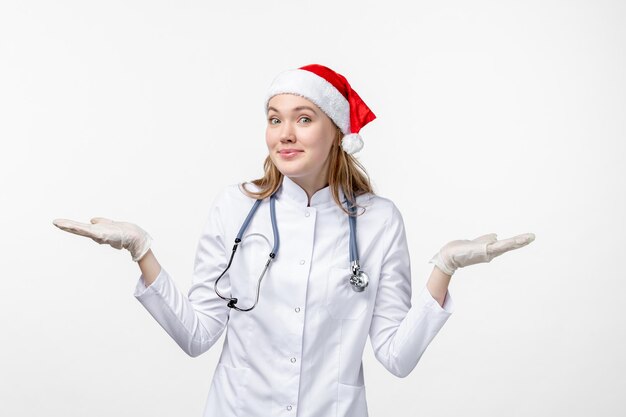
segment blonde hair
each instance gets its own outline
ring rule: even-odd
[[[343,190],[346,198],[353,206],[356,202],[356,197],[366,193],[374,193],[369,177],[365,169],[357,159],[343,150],[341,146],[341,141],[343,137],[342,131],[335,125],[336,130],[335,139],[329,154],[328,176],[328,180],[332,197],[335,202],[346,214],[351,215],[339,199],[339,185]],[[270,196],[276,192],[282,183],[283,175],[278,169],[268,155],[264,162],[264,177],[249,182],[259,187],[259,191],[254,192],[247,189],[245,183],[241,183],[242,190],[250,197],[257,199],[263,199]]]

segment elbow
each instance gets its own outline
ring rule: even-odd
[[[209,350],[217,341],[222,333],[220,332],[213,337],[209,338],[197,339],[191,339],[188,343],[179,345],[184,352],[189,356],[193,358],[197,357]]]
[[[184,343],[179,343],[179,345],[187,355],[193,358],[197,357],[209,350],[217,341],[223,333],[225,326],[221,327],[216,333],[210,334],[202,324],[198,322],[198,327],[193,333],[194,336],[189,339]]]
[[[390,367],[391,368],[387,368],[390,373],[399,378],[404,378],[408,376],[412,371],[414,368]]]
[[[415,368],[421,356],[412,358],[412,360],[408,360],[405,358],[404,360],[397,356],[391,355],[383,358],[378,358],[379,362],[393,375],[399,378],[404,378],[408,376]]]
[[[205,352],[206,351],[201,350],[187,349],[183,349],[187,355],[193,358],[200,356],[201,354]]]
[[[214,341],[205,342],[195,341],[190,341],[192,342],[185,346],[180,346],[187,355],[193,358],[197,357],[204,353],[210,349],[214,343]]]
[[[393,375],[399,378],[404,378],[410,374],[411,372],[411,370],[407,371],[399,372],[392,372]]]

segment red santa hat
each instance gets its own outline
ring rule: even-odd
[[[376,117],[366,104],[352,88],[345,77],[329,68],[318,64],[312,64],[282,72],[273,80],[266,95],[265,104],[265,110],[267,114],[269,100],[277,94],[288,93],[302,96],[314,103],[339,127],[344,134],[341,145],[344,151],[351,155],[362,149],[363,141],[359,133],[360,129]]]

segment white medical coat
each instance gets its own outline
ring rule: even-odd
[[[368,334],[376,357],[388,371],[402,378],[412,371],[427,347],[453,312],[453,302],[448,292],[442,308],[423,285],[412,305],[410,262],[402,216],[391,200],[370,194],[359,196],[357,202],[365,207],[365,213],[357,218],[357,242],[361,268],[370,278],[369,286],[361,293],[352,290],[348,281],[350,273],[348,216],[333,201],[329,187],[316,191],[308,205],[307,192],[286,176],[276,196],[276,214],[280,245],[277,255],[262,282],[257,306],[247,313],[230,309],[214,291],[214,283],[226,266],[237,234],[254,201],[242,193],[237,184],[225,187],[213,202],[198,243],[191,286],[187,296],[180,291],[164,267],[150,286],[146,288],[140,275],[134,295],[165,330],[188,355],[195,357],[211,348],[227,328],[222,351],[214,373],[204,413],[205,417],[295,416],[302,417],[368,417],[362,362],[362,354]],[[238,298],[238,307],[246,308],[253,305],[258,278],[273,244],[273,238],[268,198],[259,207],[246,232],[229,270],[219,282],[220,292]]]

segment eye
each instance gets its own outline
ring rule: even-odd
[[[277,124],[272,122],[274,121],[280,121],[275,117],[270,117],[268,120],[269,124]]]
[[[311,119],[309,117],[305,116],[304,116],[299,120],[304,120],[308,122],[311,122]]]

